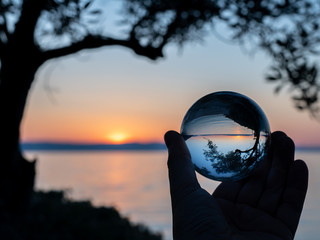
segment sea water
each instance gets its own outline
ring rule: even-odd
[[[141,223],[146,225],[156,232],[162,232],[165,240],[172,240],[172,225],[170,196],[167,165],[167,150],[159,151],[56,151],[52,152],[46,151],[29,151],[24,154],[29,159],[37,158],[37,175],[35,184],[37,190],[69,189],[69,197],[78,200],[90,200],[96,206],[114,206],[124,215],[135,223]],[[298,229],[294,240],[315,240],[319,238],[320,232],[319,228],[320,220],[320,149],[316,151],[296,151],[296,159],[306,160],[309,170],[309,185],[305,203]],[[197,174],[200,185],[210,193],[214,191],[219,183]]]

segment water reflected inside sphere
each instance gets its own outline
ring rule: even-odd
[[[196,171],[204,176],[214,180],[225,181],[235,181],[247,177],[259,164],[265,157],[268,149],[269,141],[270,129],[268,121],[263,111],[254,101],[247,97],[238,93],[232,92],[217,92],[205,96],[192,105],[184,117],[181,128],[181,132],[189,149]]]

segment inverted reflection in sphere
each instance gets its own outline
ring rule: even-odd
[[[189,149],[196,171],[208,178],[221,181],[235,181],[247,177],[259,164],[265,157],[267,152],[269,141],[270,129],[268,121],[263,111],[254,101],[247,97],[238,93],[225,91],[210,94],[203,97],[193,104],[184,117],[181,127],[181,132]]]

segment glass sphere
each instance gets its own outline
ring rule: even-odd
[[[265,157],[267,152],[269,143],[270,129],[268,121],[262,109],[251,99],[239,93],[223,91],[212,93],[203,97],[193,104],[184,117],[181,127],[181,132],[189,149],[193,163],[197,172],[206,177],[214,180],[223,181],[236,181],[246,177],[254,170]]]

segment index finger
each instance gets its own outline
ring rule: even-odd
[[[178,133],[174,131],[170,131],[165,134],[165,142],[167,146],[168,150],[168,166],[169,174],[170,190],[172,205],[175,206],[180,200],[184,198],[189,194],[200,188],[200,186],[197,180],[194,168],[189,151],[182,136]]]

